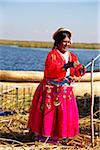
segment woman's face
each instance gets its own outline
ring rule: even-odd
[[[66,36],[63,40],[63,42],[62,40],[58,46],[59,51],[63,53],[65,53],[68,49],[71,43],[70,39]]]

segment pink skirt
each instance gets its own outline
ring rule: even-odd
[[[36,90],[34,95],[33,98],[29,113],[28,124],[28,128],[31,129],[32,132],[38,133],[38,135],[40,135],[48,137],[53,137],[55,136],[59,138],[71,138],[79,134],[79,129],[78,118],[79,120],[78,114],[78,110],[75,98],[73,92],[73,87],[64,85],[62,86],[57,86],[52,84],[48,84],[44,79],[39,85]]]

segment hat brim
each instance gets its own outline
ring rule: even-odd
[[[55,39],[55,36],[60,32],[66,32],[70,34],[70,38],[72,35],[72,34],[71,30],[70,30],[66,28],[61,28],[57,30],[53,35],[53,39]]]

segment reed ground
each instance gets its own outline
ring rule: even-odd
[[[100,144],[100,115],[99,104],[100,98],[95,96],[94,118],[94,126],[95,130],[94,142],[94,146],[93,148],[91,144],[91,140],[90,115],[90,97],[76,97],[79,111],[79,118],[80,132],[79,136],[77,136],[68,142],[66,147],[63,145],[58,143],[54,144],[54,141],[48,140],[47,143],[44,141],[33,141],[31,137],[29,135],[27,127],[28,113],[28,109],[25,111],[11,115],[5,116],[0,116],[0,150],[9,150],[7,149],[19,150],[23,149],[28,150],[66,150],[68,149],[71,150],[75,149],[86,150],[84,149],[93,150],[99,150]],[[34,84],[29,82],[28,83],[24,83],[2,82],[0,84],[7,85],[8,87],[13,86],[16,84],[18,86],[31,86]],[[3,97],[6,98],[8,97]]]

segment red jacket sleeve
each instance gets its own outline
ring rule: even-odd
[[[80,72],[80,68],[82,65],[83,64],[79,64],[76,68],[72,68],[71,66],[70,71],[70,75],[73,76],[80,77],[78,76],[83,76],[85,74],[86,70],[87,69],[83,68],[86,69],[83,71],[85,72],[81,74]],[[74,62],[75,61],[79,61],[77,56],[71,52],[70,53],[70,54],[71,59],[69,60]]]
[[[78,58],[74,53],[70,52],[69,61],[71,62],[78,61]],[[70,74],[71,76],[75,76],[75,68],[71,67],[70,70]]]

